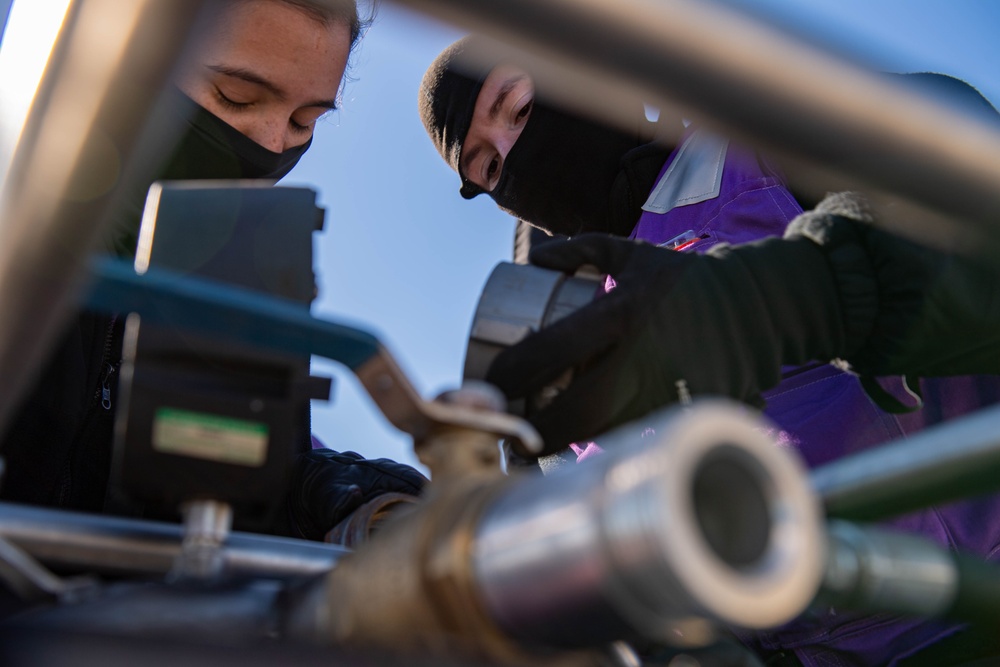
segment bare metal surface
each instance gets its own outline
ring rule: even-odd
[[[184,518],[181,549],[173,566],[171,575],[180,579],[211,580],[221,576],[225,562],[223,545],[231,530],[233,517],[232,507],[226,503],[213,500],[197,500],[185,504],[182,508]]]
[[[875,520],[984,492],[994,492],[1000,489],[1000,434],[997,430],[1000,408],[992,407],[873,449],[828,463],[813,470],[811,476],[813,486],[831,516],[853,519]]]
[[[197,0],[78,0],[73,4],[18,144],[0,201],[0,375],[4,378],[0,392],[0,429],[5,423],[20,393],[69,314],[69,309],[79,289],[87,250],[94,247],[116,194],[139,159],[137,148],[146,120],[204,2]],[[167,136],[171,129],[163,126],[161,132]]]
[[[819,588],[825,544],[818,509],[810,494],[803,469],[768,439],[757,423],[733,406],[707,403],[649,418],[609,436],[609,453],[565,475],[467,476],[432,482],[419,509],[400,517],[345,559],[301,600],[290,623],[294,635],[347,646],[409,654],[465,655],[512,664],[545,664],[560,653],[533,653],[532,646],[557,647],[579,661],[559,664],[594,664],[592,652],[616,640],[638,635],[669,642],[679,627],[692,628],[709,619],[751,627],[770,627],[803,612]],[[711,472],[721,467],[734,471],[735,491]]]
[[[594,299],[601,284],[598,276],[586,275],[569,276],[563,273],[529,265],[501,262],[493,269],[482,291],[472,322],[462,376],[467,380],[483,380],[496,357],[504,350],[520,341],[530,334],[546,328]],[[511,401],[508,411],[525,417],[543,406],[571,381],[572,372],[568,372],[526,400]]]
[[[484,483],[479,477],[438,485],[433,480],[417,510],[399,517],[338,563],[337,569],[310,587],[289,616],[288,629],[291,638],[356,649],[384,651],[399,656],[451,656],[509,658],[513,654],[525,659],[524,653],[501,634],[494,623],[481,613],[469,586],[468,545],[476,521],[484,505],[506,482],[498,475]],[[511,664],[531,665],[526,659]]]
[[[823,584],[824,602],[833,606],[931,616],[943,614],[953,605],[957,594],[959,574],[952,557],[946,549],[920,536],[902,533],[894,533],[872,526],[868,527],[837,521],[830,524],[831,551]]]
[[[824,543],[817,507],[809,494],[802,467],[770,441],[756,423],[735,407],[710,402],[649,417],[600,438],[608,453],[566,474],[561,471],[525,482],[493,503],[478,526],[473,554],[475,579],[485,606],[507,632],[525,641],[564,644],[580,633],[595,639],[610,630],[628,627],[657,640],[671,641],[673,624],[688,618],[706,618],[750,628],[771,627],[793,618],[807,606],[818,588]],[[710,472],[721,467],[730,470],[722,478]],[[538,622],[559,617],[559,622]]]
[[[997,241],[1000,208],[1000,130],[839,60],[746,16],[705,0],[507,0],[396,0],[403,4],[469,29],[479,31],[536,54],[551,63],[546,85],[591,112],[613,119],[620,116],[620,99],[630,90],[646,101],[680,106],[683,111],[737,137],[753,137],[782,152],[808,159],[819,171],[813,187],[819,192],[860,186],[897,195],[917,205],[905,210],[885,211],[888,202],[877,196],[881,223],[919,237],[940,242],[966,240],[965,248],[975,250],[984,240]],[[594,94],[610,86],[622,94]]]
[[[389,517],[397,513],[411,508],[419,500],[415,496],[399,493],[383,493],[372,500],[362,505],[332,529],[326,536],[326,542],[348,548],[355,548],[368,541],[371,537]]]
[[[181,550],[182,531],[179,525],[46,509],[3,503],[0,507],[0,535],[42,563],[61,570],[142,577],[167,575]],[[306,541],[236,532],[229,535],[222,550],[226,571],[234,575],[284,578],[314,575],[331,569],[346,552],[342,547]]]
[[[418,458],[429,470],[436,487],[477,476],[485,480],[503,474],[499,443],[497,435],[486,430],[447,424],[438,424],[429,430],[426,436],[414,440],[414,451]],[[485,382],[466,381],[460,389],[443,392],[435,401],[446,406],[472,408],[488,414],[502,415],[507,402],[499,389]]]
[[[40,602],[58,600],[69,601],[77,592],[93,590],[96,581],[88,577],[72,579],[61,579],[45,568],[22,550],[0,536],[0,579],[7,588],[25,602]]]
[[[423,400],[395,361],[386,350],[381,349],[375,356],[354,370],[361,383],[390,423],[418,440],[424,438],[434,428],[441,425],[473,429],[492,434],[500,438],[511,438],[520,441],[529,452],[541,451],[542,443],[539,435],[529,423],[517,417],[479,407],[459,404],[450,404],[440,400],[428,401]]]

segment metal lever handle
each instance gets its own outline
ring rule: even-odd
[[[61,579],[37,562],[33,557],[3,537],[0,537],[0,580],[21,599],[28,602],[33,602],[51,599],[66,600],[96,587],[97,580],[91,577],[80,577],[72,579]]]
[[[85,302],[89,308],[106,311],[132,311],[151,322],[171,324],[270,350],[319,355],[341,363],[354,372],[388,420],[399,429],[422,440],[433,427],[442,425],[472,428],[519,441],[530,452],[541,452],[541,438],[531,425],[516,417],[466,406],[423,400],[392,356],[372,334],[356,328],[315,318],[300,304],[207,280],[194,278],[162,269],[151,269],[139,276],[129,262],[102,257],[91,264],[90,275],[95,282]]]

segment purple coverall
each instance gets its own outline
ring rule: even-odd
[[[685,252],[703,252],[719,243],[743,243],[769,236],[782,236],[789,221],[802,211],[779,174],[755,152],[704,132],[690,129],[665,164],[631,237]],[[902,416],[881,411],[867,396],[857,377],[825,362],[785,369],[781,383],[763,395],[767,403],[765,413],[781,430],[774,435],[780,444],[796,448],[810,467],[883,443],[1000,400],[1000,376],[953,377],[922,380],[924,408]],[[890,665],[962,627],[951,622],[900,617],[886,614],[866,615],[829,610],[813,610],[782,629],[755,634],[749,641],[761,650],[793,650],[805,666]],[[1000,495],[923,510],[894,520],[889,524],[923,535],[945,545],[996,559],[1000,536]],[[881,378],[881,385],[904,402],[914,403],[903,391],[901,378]]]

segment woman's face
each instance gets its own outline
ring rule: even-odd
[[[534,97],[534,86],[531,78],[525,70],[509,65],[499,65],[492,70],[484,81],[476,100],[470,126],[462,145],[460,168],[463,176],[488,192],[492,191],[500,177],[507,154],[519,137],[530,114]]]
[[[344,21],[325,25],[294,6],[274,0],[246,0],[227,3],[211,30],[207,31],[175,80],[176,85],[194,101],[257,143],[274,152],[280,152],[307,142],[312,135],[316,121],[334,107],[351,48],[350,28]]]

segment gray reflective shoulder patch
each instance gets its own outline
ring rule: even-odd
[[[654,188],[643,207],[644,211],[663,214],[677,207],[694,204],[719,196],[722,174],[729,140],[698,129],[682,144],[674,161]]]

